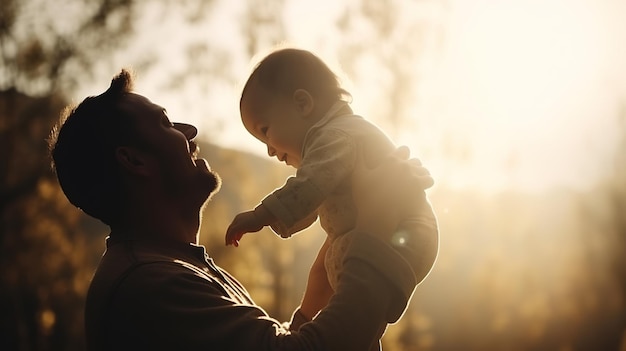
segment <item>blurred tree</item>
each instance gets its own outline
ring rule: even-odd
[[[571,336],[579,349],[596,349],[617,350],[626,347],[626,143],[626,104],[623,104],[616,120],[616,129],[619,133],[612,166],[608,170],[606,178],[598,182],[595,188],[579,199],[579,217],[583,219],[580,224],[579,250],[582,264],[575,269],[577,281],[575,287],[581,297],[577,303],[580,309],[585,311],[584,323],[578,323],[578,334]],[[591,305],[589,301],[596,301]]]
[[[104,60],[123,44],[123,40],[130,31],[132,24],[134,0],[100,0],[96,1],[82,0],[55,1],[35,0],[5,0],[0,5],[0,90],[14,89],[30,96],[44,96],[57,91],[70,92],[82,82],[90,78],[97,62]]]
[[[600,305],[601,309],[592,317],[595,322],[593,332],[584,334],[579,338],[584,346],[593,346],[598,345],[605,349],[619,349],[624,350],[626,346],[626,101],[622,105],[617,118],[618,141],[614,154],[614,163],[606,180],[590,197],[585,203],[585,216],[591,214],[590,227],[587,233],[588,237],[583,238],[586,248],[586,252],[590,261],[596,269],[593,273],[596,287],[604,292],[616,291],[611,295],[605,298]],[[601,202],[593,200],[599,198]]]
[[[385,123],[397,132],[415,122],[415,118],[407,118],[408,108],[415,105],[415,101],[418,97],[418,85],[424,68],[439,51],[443,38],[442,14],[445,10],[446,1],[440,0],[413,1],[401,0],[380,1],[375,0],[360,0],[345,8],[337,23],[337,27],[341,33],[339,49],[342,66],[355,83],[379,87],[376,93],[375,104],[368,109],[373,114],[372,118]]]
[[[89,244],[81,229],[81,214],[67,202],[60,190],[50,168],[46,139],[61,110],[66,103],[66,97],[80,84],[90,78],[96,67],[94,63],[104,59],[123,43],[123,38],[130,31],[133,5],[133,0],[75,0],[69,1],[19,0],[5,0],[0,3],[0,150],[0,290],[0,347],[4,350],[38,350],[83,349],[82,305],[93,265],[87,249]]]
[[[616,154],[615,170],[613,182],[615,189],[613,193],[613,205],[614,211],[613,216],[615,223],[615,235],[614,256],[613,269],[621,290],[621,296],[622,309],[620,321],[622,330],[621,339],[621,350],[626,350],[626,103],[623,103],[621,108],[619,128],[621,132],[620,141]]]
[[[286,39],[285,24],[285,18],[281,14],[285,6],[285,0],[248,0],[246,3],[245,12],[242,24],[243,39],[245,43],[245,53],[250,58],[262,51],[272,47]]]
[[[615,243],[614,248],[617,252],[614,253],[614,262],[612,267],[619,282],[624,298],[624,303],[626,306],[626,101],[622,106],[619,117],[618,126],[617,130],[621,131],[620,139],[615,154],[615,165],[611,183],[613,188],[611,192],[611,201],[613,209],[613,216],[615,232]],[[625,324],[624,336],[626,337],[626,319]]]

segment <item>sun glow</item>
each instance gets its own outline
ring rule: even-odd
[[[516,187],[526,189],[543,189],[547,186],[588,186],[607,169],[616,138],[614,122],[619,103],[626,89],[623,83],[615,84],[616,77],[626,77],[622,64],[625,55],[615,46],[616,36],[625,36],[615,33],[617,3],[599,3],[588,1],[454,1],[442,61],[426,76],[421,89],[417,116],[424,130],[405,132],[401,139],[419,150],[426,150],[428,162],[435,165],[435,172],[449,183],[462,186],[477,186],[484,189],[500,189],[504,187]],[[444,153],[428,145],[447,148]]]

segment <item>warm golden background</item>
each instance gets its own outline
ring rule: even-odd
[[[382,127],[400,144],[406,144],[430,168],[438,183],[429,193],[441,224],[441,250],[435,269],[417,291],[403,320],[389,328],[383,340],[385,350],[594,350],[626,351],[626,23],[626,1],[620,0],[351,0],[341,1],[259,0],[4,0],[0,2],[0,350],[83,350],[82,309],[88,282],[102,252],[107,228],[71,207],[60,192],[47,160],[45,138],[63,106],[104,90],[122,66],[133,67],[138,75],[137,90],[167,108],[172,119],[197,124],[201,130],[202,153],[225,180],[223,189],[205,211],[201,239],[217,262],[240,278],[260,305],[277,318],[286,321],[301,297],[307,270],[324,236],[317,225],[292,240],[282,241],[269,232],[247,236],[239,249],[223,247],[223,233],[235,213],[255,205],[266,193],[279,186],[292,171],[266,157],[264,147],[244,132],[238,117],[238,91],[254,62],[280,42],[314,50],[336,70],[354,96],[353,109]]]

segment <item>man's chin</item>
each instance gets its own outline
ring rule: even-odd
[[[209,188],[208,190],[209,192],[208,197],[212,196],[214,193],[218,192],[221,186],[221,179],[219,175],[214,171],[210,167],[205,159],[197,159],[195,162],[202,175],[206,178],[207,184]]]
[[[203,175],[202,184],[202,189],[200,192],[204,198],[202,207],[206,206],[206,205],[210,200],[213,196],[215,194],[220,190],[222,182],[220,177],[215,171],[210,171]]]
[[[207,198],[208,199],[210,198],[215,194],[221,189],[222,181],[220,176],[215,172],[210,170],[209,174],[210,182],[210,187],[209,194]]]

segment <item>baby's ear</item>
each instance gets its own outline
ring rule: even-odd
[[[302,114],[305,118],[306,116],[310,115],[313,110],[315,105],[314,100],[311,94],[307,90],[303,89],[297,89],[293,94],[293,100],[296,105],[298,109]]]

